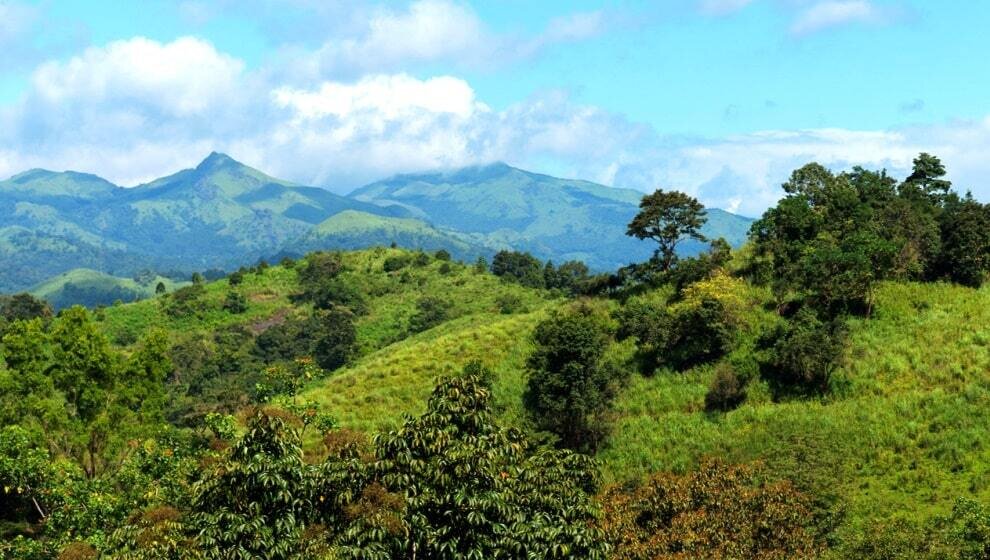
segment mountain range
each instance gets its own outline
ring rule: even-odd
[[[349,249],[388,244],[428,250],[447,249],[457,258],[468,260],[506,248],[529,251],[541,259],[585,261],[593,270],[608,270],[649,257],[654,246],[625,236],[626,225],[636,212],[642,192],[527,172],[501,163],[443,172],[401,175],[362,187],[347,196],[274,178],[222,154],[212,153],[197,166],[135,187],[124,188],[92,174],[34,169],[0,182],[0,293],[22,290],[73,269],[86,268],[110,275],[129,277],[146,270],[186,272],[211,268],[231,269],[278,255],[296,255],[318,249]],[[739,245],[753,220],[711,208],[705,234]],[[702,246],[685,243],[685,253],[697,252]]]

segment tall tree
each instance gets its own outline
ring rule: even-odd
[[[615,378],[601,361],[612,335],[608,321],[589,305],[579,304],[576,308],[562,312],[556,312],[537,326],[534,335],[535,349],[528,361],[529,378],[525,398],[526,404],[539,426],[559,436],[562,444],[574,450],[594,451],[605,434],[604,418],[615,392]]]
[[[676,247],[684,238],[691,238],[701,241],[707,240],[701,232],[701,228],[707,220],[706,213],[702,204],[694,198],[682,192],[657,190],[652,194],[644,196],[639,205],[640,211],[628,225],[627,235],[642,239],[652,239],[658,243],[657,255],[659,258],[661,271],[667,272],[676,262]]]

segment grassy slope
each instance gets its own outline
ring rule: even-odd
[[[117,289],[121,289],[134,294],[138,300],[154,296],[158,282],[164,283],[169,293],[189,283],[187,282],[177,282],[171,279],[159,276],[145,284],[141,284],[131,278],[121,278],[90,269],[81,268],[71,270],[51,278],[32,287],[29,292],[38,297],[49,301],[61,307],[58,303],[67,284],[73,284],[78,287],[106,293]]]
[[[955,499],[965,495],[990,500],[990,426],[985,417],[990,400],[990,290],[977,291],[949,285],[887,284],[879,291],[876,316],[851,323],[851,339],[843,367],[834,376],[829,398],[773,403],[765,386],[751,384],[747,403],[724,416],[702,413],[704,395],[712,375],[711,367],[680,373],[662,373],[650,378],[636,376],[618,402],[617,426],[610,446],[600,454],[610,479],[635,478],[650,470],[688,470],[707,454],[739,461],[762,460],[773,475],[790,478],[818,493],[838,497],[847,504],[845,528],[874,519],[921,518],[947,511]]]
[[[703,413],[703,399],[712,374],[711,365],[681,373],[661,372],[649,377],[634,374],[617,402],[615,430],[610,445],[600,453],[607,480],[625,480],[663,469],[681,471],[692,468],[704,455],[718,455],[733,461],[763,460],[771,476],[791,478],[804,488],[847,504],[837,535],[874,519],[923,518],[946,511],[957,497],[968,495],[990,501],[990,424],[984,419],[990,403],[990,290],[977,291],[948,285],[888,284],[879,289],[876,316],[851,322],[851,339],[843,367],[834,376],[832,394],[826,398],[773,403],[768,389],[760,382],[750,383],[748,401],[734,412],[717,415]],[[458,371],[467,362],[478,358],[496,372],[496,397],[503,416],[510,424],[525,425],[520,399],[524,382],[523,369],[534,325],[561,301],[457,266],[448,277],[438,274],[439,262],[389,275],[382,272],[381,262],[397,250],[380,249],[346,254],[348,275],[368,293],[370,311],[358,324],[361,358],[308,389],[303,396],[323,405],[347,427],[370,431],[396,424],[403,414],[421,411],[437,376]],[[212,311],[201,319],[166,320],[153,300],[106,310],[105,324],[110,333],[135,332],[154,324],[185,332],[261,320],[292,306],[288,297],[295,289],[295,271],[273,267],[259,276],[248,275],[241,289],[250,296],[250,310],[240,317]],[[428,331],[400,340],[418,297],[424,293],[445,295],[453,304],[454,319]],[[497,313],[496,294],[512,292],[524,299],[525,309],[509,316]],[[228,287],[223,280],[207,286],[207,297],[219,303]],[[755,305],[749,312],[752,323],[772,320],[770,313]],[[629,356],[633,347],[627,341],[612,352]]]

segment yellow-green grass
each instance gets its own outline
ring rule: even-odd
[[[522,407],[522,393],[525,361],[531,351],[531,333],[537,323],[546,316],[548,309],[559,304],[551,302],[531,312],[513,315],[482,313],[460,318],[385,348],[365,357],[352,366],[336,372],[332,377],[308,389],[300,398],[312,400],[334,415],[343,427],[364,431],[370,434],[396,425],[405,414],[416,414],[425,410],[428,397],[440,377],[459,373],[469,362],[478,361],[494,373],[494,391],[497,409],[505,422],[518,425],[524,422]]]
[[[290,297],[296,290],[297,281],[295,270],[279,266],[244,275],[243,284],[232,288],[227,278],[204,284],[202,312],[175,318],[167,314],[164,308],[164,298],[160,296],[155,298],[134,303],[106,308],[100,316],[104,329],[114,341],[127,342],[138,339],[151,328],[165,329],[173,337],[201,331],[210,331],[236,324],[250,324],[270,317],[280,310],[291,306]],[[233,289],[244,294],[248,303],[245,313],[236,314],[223,310],[223,303],[227,293]]]
[[[660,372],[651,377],[635,376],[617,401],[614,435],[600,456],[609,480],[634,479],[654,470],[689,470],[704,456],[720,456],[734,462],[762,461],[771,476],[790,478],[807,490],[845,505],[838,534],[876,519],[909,518],[921,519],[947,511],[959,496],[990,500],[990,290],[976,290],[941,284],[888,284],[879,287],[874,317],[850,320],[850,338],[843,364],[833,376],[830,396],[774,403],[765,384],[757,381],[748,388],[749,398],[739,409],[725,414],[705,414],[702,402],[713,372],[711,365],[682,373]]]

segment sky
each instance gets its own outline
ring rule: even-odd
[[[218,150],[274,176],[343,193],[388,175],[501,161],[529,170],[641,190],[678,189],[696,196],[706,204],[755,217],[781,196],[780,184],[794,168],[815,160],[838,171],[858,164],[904,175],[919,151],[941,156],[958,188],[990,201],[990,43],[990,2],[951,0],[669,0],[640,1],[424,0],[381,2],[342,0],[191,0],[126,2],[91,0],[0,0],[0,178],[33,168],[90,172],[129,187],[192,165]]]

